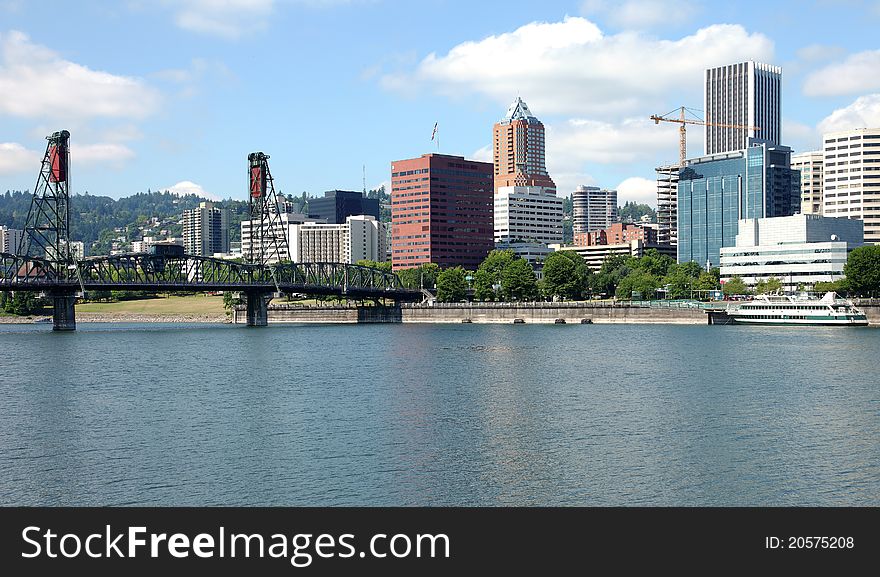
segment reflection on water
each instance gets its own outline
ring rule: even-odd
[[[0,503],[27,505],[880,505],[880,396],[874,378],[880,331],[743,327],[604,325],[406,325],[233,327],[81,324],[76,334],[53,334],[43,326],[1,325],[0,416]]]

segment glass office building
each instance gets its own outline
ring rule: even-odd
[[[687,160],[681,170],[678,185],[678,262],[694,261],[704,267],[718,267],[720,263],[720,248],[734,246],[740,219],[788,216],[800,211],[800,192],[792,183],[792,170],[790,166],[791,148],[763,143],[753,145],[746,149]]]

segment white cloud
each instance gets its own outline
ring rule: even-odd
[[[207,191],[200,185],[191,181],[181,181],[171,186],[161,188],[160,190],[172,192],[170,193],[181,196],[189,194],[194,194],[201,197],[216,201],[222,201],[221,197]]]
[[[849,106],[836,110],[818,124],[818,129],[820,133],[832,132],[857,128],[873,128],[880,127],[880,94],[875,93],[859,97]]]
[[[83,145],[72,142],[70,148],[71,164],[78,165],[109,164],[120,168],[127,161],[135,157],[135,153],[131,149],[124,145],[117,143],[105,143],[87,144]]]
[[[177,8],[174,18],[175,25],[183,29],[228,39],[236,39],[242,36],[265,28],[273,11],[274,0],[177,0],[171,4]]]
[[[822,61],[831,60],[841,57],[845,52],[844,48],[837,46],[831,46],[819,44],[812,44],[799,49],[796,53],[799,60],[804,62],[813,63]]]
[[[488,144],[475,151],[468,159],[484,162],[492,162],[494,161],[492,149],[492,144]]]
[[[793,121],[787,119],[783,119],[783,127],[784,143],[788,146],[792,147],[795,153],[821,149],[821,135],[816,127]]]
[[[616,188],[618,195],[618,205],[623,206],[627,201],[631,201],[642,204],[648,204],[653,207],[656,207],[656,196],[657,192],[656,185],[656,181],[647,179],[642,177],[630,177],[621,182]]]
[[[40,153],[27,149],[19,143],[0,143],[0,175],[7,175],[25,173],[32,173],[36,175],[39,172],[41,159]]]
[[[803,89],[806,96],[835,96],[856,94],[880,90],[880,50],[875,50],[852,54],[842,62],[831,64],[809,75],[804,83]]]
[[[609,23],[623,29],[645,29],[657,26],[670,27],[689,20],[698,9],[697,3],[685,0],[630,0],[611,2],[600,0],[585,0],[581,5],[581,12],[586,15],[604,15]]]
[[[567,17],[561,22],[532,22],[512,32],[456,45],[446,55],[428,54],[412,73],[385,74],[380,81],[387,89],[404,91],[404,87],[425,86],[452,97],[464,97],[469,93],[481,93],[505,107],[519,93],[537,115],[560,114],[587,116],[595,114],[650,112],[655,105],[667,101],[671,92],[681,93],[684,87],[691,87],[697,95],[704,69],[710,66],[749,59],[772,60],[773,44],[765,35],[749,32],[739,25],[713,25],[677,40],[660,40],[633,32],[605,35],[594,23],[580,17]]]
[[[48,48],[34,43],[24,33],[13,31],[0,35],[0,113],[18,117],[59,119],[69,121],[101,117],[145,118],[159,106],[160,94],[139,79],[95,70],[67,60]]]

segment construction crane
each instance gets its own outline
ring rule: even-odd
[[[679,130],[680,140],[680,158],[679,167],[683,166],[687,155],[686,140],[686,125],[690,124],[704,126],[750,130],[760,131],[761,127],[755,127],[743,125],[716,123],[702,120],[697,117],[693,110],[687,108],[683,106],[678,109],[680,114],[678,118],[670,117],[676,111],[674,110],[662,116],[654,115],[650,117],[658,125],[660,121],[676,123],[680,124]],[[685,117],[686,111],[691,113],[695,118],[693,119]]]

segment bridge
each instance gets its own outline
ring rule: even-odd
[[[53,308],[53,330],[62,331],[76,330],[75,303],[77,296],[92,291],[124,290],[162,292],[231,291],[242,293],[247,302],[247,326],[266,326],[268,319],[268,302],[277,294],[325,295],[357,299],[389,299],[396,302],[421,300],[421,292],[404,288],[396,274],[377,269],[344,263],[292,263],[280,259],[286,252],[286,235],[259,238],[244,262],[183,254],[182,250],[76,258],[70,249],[68,177],[69,155],[68,146],[69,132],[61,131],[50,137],[22,240],[16,253],[0,253],[0,290],[39,292],[51,300]],[[277,203],[265,154],[257,153],[249,155],[251,184],[251,216],[260,221],[258,231],[274,231],[279,212],[271,210],[271,203]]]

